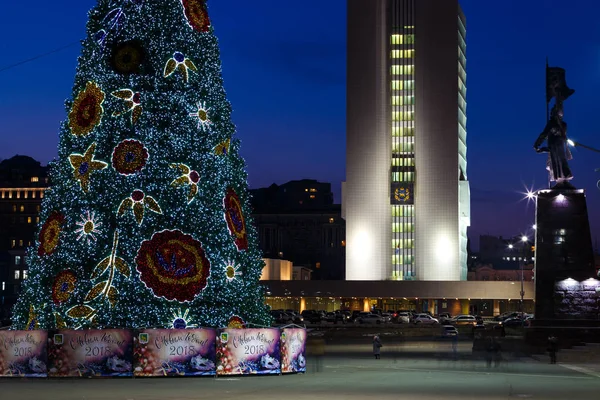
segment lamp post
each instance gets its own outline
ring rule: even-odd
[[[527,236],[523,235],[521,238],[523,253],[523,259],[521,263],[521,282],[520,299],[520,303],[519,312],[522,313],[523,311],[524,293],[525,295],[524,288],[524,267],[526,256],[526,248],[528,240]]]

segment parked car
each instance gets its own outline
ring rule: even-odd
[[[416,314],[413,318],[413,322],[416,324],[439,324],[439,321],[428,314]]]
[[[384,322],[383,317],[382,319],[381,315],[370,313],[365,312],[361,312],[355,320],[355,323],[362,324],[380,324]]]
[[[494,321],[502,322],[510,318],[514,318],[519,317],[523,315],[523,313],[519,312],[510,312],[510,311],[501,314],[495,317],[494,316]]]
[[[398,312],[396,317],[395,322],[400,323],[410,323],[410,314],[407,312]]]
[[[452,325],[443,325],[442,328],[442,334],[441,332],[442,337],[454,337],[458,336],[458,331],[456,327]]]
[[[390,323],[392,320],[392,314],[388,313],[382,313],[381,316],[383,320],[383,322],[388,323]]]
[[[321,323],[322,319],[322,315],[315,310],[304,310],[301,314],[303,318],[306,323],[314,324],[318,324]]]
[[[444,312],[445,313],[440,313],[437,317],[441,324],[443,324],[452,318],[452,316],[450,313]]]
[[[477,323],[477,319],[475,316],[471,315],[458,315],[446,321],[450,324],[455,325],[476,325]]]

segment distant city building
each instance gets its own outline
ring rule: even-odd
[[[467,228],[470,224],[470,200],[466,155],[466,69],[465,19],[457,0],[348,0],[347,47],[347,121],[346,181],[342,187],[343,216],[347,223],[346,280],[423,280],[454,281],[467,279]]]
[[[345,251],[345,222],[341,217],[340,205],[333,204],[333,196],[330,183],[321,183],[314,180],[299,180],[264,188],[251,190],[254,222],[258,231],[260,247],[265,258],[279,258],[291,261],[295,267],[304,267],[312,271],[312,279],[344,279]]]
[[[45,191],[48,186],[47,167],[30,157],[17,155],[0,163],[0,303],[5,309],[13,305],[19,293],[21,282],[28,277],[28,267],[25,262],[25,258],[27,247],[33,244],[37,225],[39,221],[39,215],[41,204]]]
[[[477,280],[482,281],[494,280],[521,281],[521,268],[524,281],[532,281],[534,278],[534,259],[535,250],[533,243],[534,238],[525,236],[516,236],[508,239],[501,236],[481,235],[479,240],[480,246],[479,253],[470,255],[472,258],[468,274],[468,280]]]

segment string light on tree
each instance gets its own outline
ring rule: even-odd
[[[268,325],[272,322],[259,280],[263,264],[251,213],[245,167],[222,80],[218,45],[205,0],[127,0],[116,2],[99,1],[91,11],[73,84],[67,104],[67,117],[60,127],[58,158],[51,166],[52,188],[45,193],[40,214],[41,224],[34,251],[28,251],[29,279],[24,280],[12,323],[16,329],[66,329],[120,327],[132,329],[155,327],[162,328],[243,326],[247,324]]]

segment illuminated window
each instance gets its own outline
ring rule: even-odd
[[[308,192],[308,188],[305,188],[305,192]]]
[[[311,187],[310,192],[316,192],[318,191],[314,188],[312,188]]]
[[[32,191],[32,198],[36,198],[36,191]]]
[[[391,68],[391,74],[394,75],[413,75],[414,71],[414,66],[412,65],[392,65]]]
[[[40,205],[37,205],[36,208],[36,212],[38,212],[39,214],[40,210]]]
[[[40,198],[44,198],[44,193],[42,190],[40,193]]]
[[[395,182],[413,182],[414,180],[414,172],[392,172],[392,181]]]
[[[393,157],[392,160],[392,166],[400,167],[409,166],[413,166],[415,165],[414,161],[414,157]]]
[[[393,126],[392,129],[392,136],[397,137],[410,137],[414,136],[414,127],[407,127]]]
[[[17,240],[13,239],[11,241],[11,246],[13,249],[16,245],[16,241]]]
[[[344,247],[346,246],[346,244],[345,240],[342,240],[341,242],[341,246]]]
[[[396,205],[392,206],[392,216],[395,217],[410,217],[414,216],[414,206],[412,205]]]
[[[334,218],[329,218],[329,222],[330,224],[334,223]]]
[[[392,96],[392,105],[402,106],[405,105],[414,105],[414,96]]]
[[[2,284],[2,291],[4,291],[6,287],[6,282],[3,281]]]
[[[20,205],[19,210],[21,211],[19,212],[24,212],[25,210],[25,209],[24,205]]]
[[[23,270],[23,272],[22,276],[24,280],[28,278],[28,270]]]
[[[12,208],[13,212],[17,212],[17,206],[15,205],[14,204]]]
[[[14,257],[14,264],[16,265],[20,265],[21,263],[21,256],[18,256],[18,255]]]
[[[31,177],[31,182],[38,182],[39,180],[39,178],[37,177]]]
[[[12,198],[12,191],[9,191],[9,198]]]
[[[16,197],[19,198],[20,198],[20,191],[16,191]]]
[[[414,51],[415,50],[412,49],[408,50],[392,50],[391,53],[391,58],[397,59],[398,58],[414,58]]]
[[[310,197],[309,195],[310,199],[315,199],[315,195],[310,195]]]
[[[32,218],[31,217],[27,217],[27,222],[28,224],[32,223]]]
[[[414,232],[414,225],[411,223],[393,223],[392,226],[392,232],[396,233],[413,232]],[[393,246],[394,248],[398,247],[398,240],[400,239],[395,239],[392,241],[394,245]]]
[[[394,34],[392,35],[391,36],[391,44],[414,44],[414,34],[401,35],[399,34]]]
[[[19,246],[22,247],[23,245],[23,241],[21,238],[19,241]]]
[[[16,280],[20,279],[20,270],[15,270],[14,273],[14,279],[18,279]]]
[[[392,120],[395,121],[410,121],[414,120],[414,112],[412,111],[393,111],[392,114]]]
[[[40,216],[36,217],[36,223],[39,223],[40,221],[40,217],[38,217]]]

